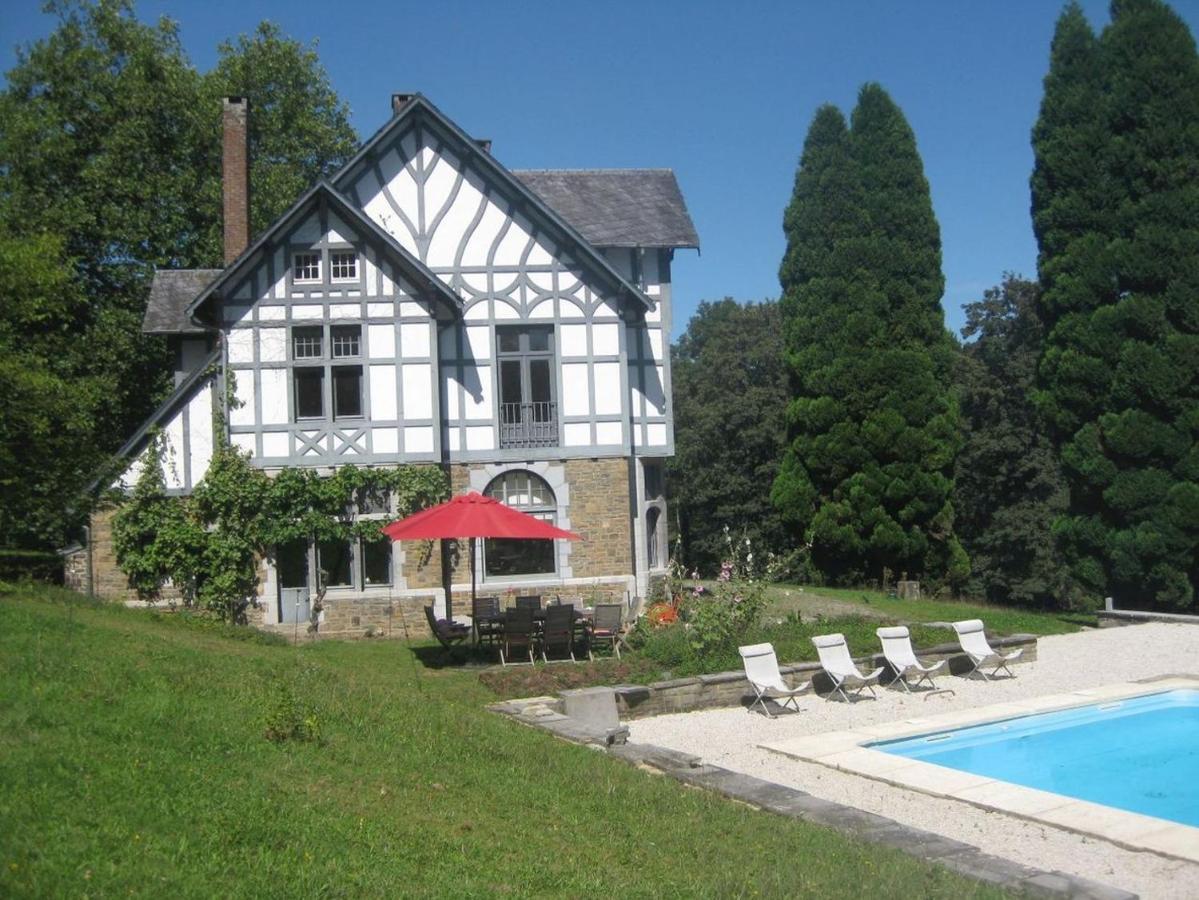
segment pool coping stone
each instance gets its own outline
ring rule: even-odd
[[[1034,714],[1067,710],[1105,701],[1134,698],[1179,689],[1199,689],[1199,679],[1182,675],[1136,682],[1128,682],[1035,698],[1027,701],[1008,701],[972,710],[930,715],[902,722],[866,727],[858,731],[841,731],[758,745],[763,750],[844,771],[933,796],[951,799],[1104,840],[1134,851],[1143,851],[1199,863],[1199,828],[1006,782],[884,752],[862,745],[883,740],[891,741],[949,729],[958,729]]]

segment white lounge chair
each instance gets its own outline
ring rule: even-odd
[[[1009,676],[1014,677],[1014,674],[1007,664],[1021,657],[1023,650],[1018,649],[1008,654],[1000,654],[991,647],[985,637],[983,622],[977,618],[952,623],[962,649],[974,666],[967,675],[977,671],[987,680],[991,680],[1001,669],[1006,670]],[[995,664],[989,676],[981,666]]]
[[[945,666],[946,660],[941,660],[927,667],[917,659],[912,648],[909,629],[905,626],[894,626],[877,628],[876,633],[882,644],[885,659],[896,673],[896,679],[908,693],[912,692],[906,678],[909,673],[920,675],[914,684],[918,687],[922,681],[928,681],[929,687],[936,691],[936,686],[931,676]]]
[[[739,647],[739,651],[742,658],[746,677],[756,694],[755,702],[746,711],[752,711],[756,705],[761,705],[764,712],[771,718],[775,718],[765,703],[765,699],[782,700],[782,706],[786,707],[789,702],[795,711],[799,712],[796,696],[811,687],[810,681],[795,688],[788,687],[781,675],[773,646],[769,642]]]
[[[814,636],[811,639],[817,650],[821,666],[833,682],[834,687],[826,699],[831,699],[833,694],[838,693],[849,703],[850,699],[844,689],[848,687],[859,695],[863,689],[869,689],[872,696],[876,696],[873,687],[883,671],[883,667],[879,667],[866,676],[859,670],[849,654],[847,643],[843,635],[839,633]]]

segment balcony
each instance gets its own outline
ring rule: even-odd
[[[532,402],[528,403],[500,403],[500,432],[499,445],[501,449],[518,448],[554,447],[558,445],[558,428],[556,402]]]

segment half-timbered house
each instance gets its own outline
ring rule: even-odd
[[[131,462],[120,483],[134,483],[151,433],[161,433],[167,447],[165,474],[169,491],[186,493],[204,477],[215,440],[231,442],[267,471],[290,467],[437,465],[449,470],[453,491],[478,490],[583,535],[584,542],[480,541],[475,562],[482,591],[642,596],[667,563],[662,463],[673,451],[669,348],[672,262],[675,250],[699,245],[673,173],[667,169],[512,171],[420,94],[393,96],[393,116],[334,177],[315,185],[261,235],[249,236],[245,101],[224,101],[226,266],[219,270],[158,271],[142,329],[168,338],[176,351],[175,391],[120,452]],[[324,630],[352,634],[379,625],[398,600],[409,609],[469,588],[465,564],[444,573],[439,555],[423,562],[403,546],[352,542],[348,545],[282,547],[262,570],[260,624],[285,624],[299,614],[320,570],[328,577]],[[93,517],[93,577],[99,593],[124,593],[108,541],[111,511]],[[223,433],[213,434],[213,404],[223,405]]]

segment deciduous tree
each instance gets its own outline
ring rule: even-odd
[[[672,373],[675,419],[676,455],[670,463],[669,484],[687,566],[713,575],[730,553],[724,538],[724,528],[739,539],[749,537],[761,561],[766,553],[785,549],[785,535],[780,518],[769,499],[785,441],[784,411],[788,396],[779,310],[775,302],[740,304],[728,298],[716,303],[702,302],[672,351]]]
[[[0,481],[16,486],[0,519],[0,545],[52,546],[65,540],[70,503],[100,465],[142,422],[169,387],[170,363],[165,342],[139,332],[153,269],[220,266],[220,95],[228,93],[249,96],[252,108],[251,149],[253,163],[252,220],[261,228],[315,179],[331,173],[348,157],[356,140],[344,105],[332,91],[314,50],[286,38],[271,24],[221,46],[217,67],[206,75],[195,70],[182,49],[177,26],[166,18],[153,25],[138,21],[131,0],[61,1],[47,6],[58,25],[48,37],[21,49],[0,98],[0,226],[5,284],[27,278],[31,284],[17,287],[37,308],[37,320],[6,317],[5,383],[22,401],[22,411],[6,417],[0,440]],[[10,268],[20,255],[43,244],[51,248],[46,265],[26,262],[24,272]],[[41,290],[47,266],[61,276],[53,290]],[[44,454],[47,439],[58,442],[53,462]]]
[[[1037,284],[1009,274],[1001,285],[987,290],[981,300],[967,304],[963,337],[975,339],[963,346],[958,372],[965,443],[956,461],[954,501],[956,530],[970,557],[976,590],[992,602],[1068,607],[1078,600],[1067,589],[1064,568],[1052,538],[1053,523],[1065,512],[1067,493],[1054,448],[1031,400],[1037,362],[1042,349],[1043,331],[1036,309],[1039,290]]]

